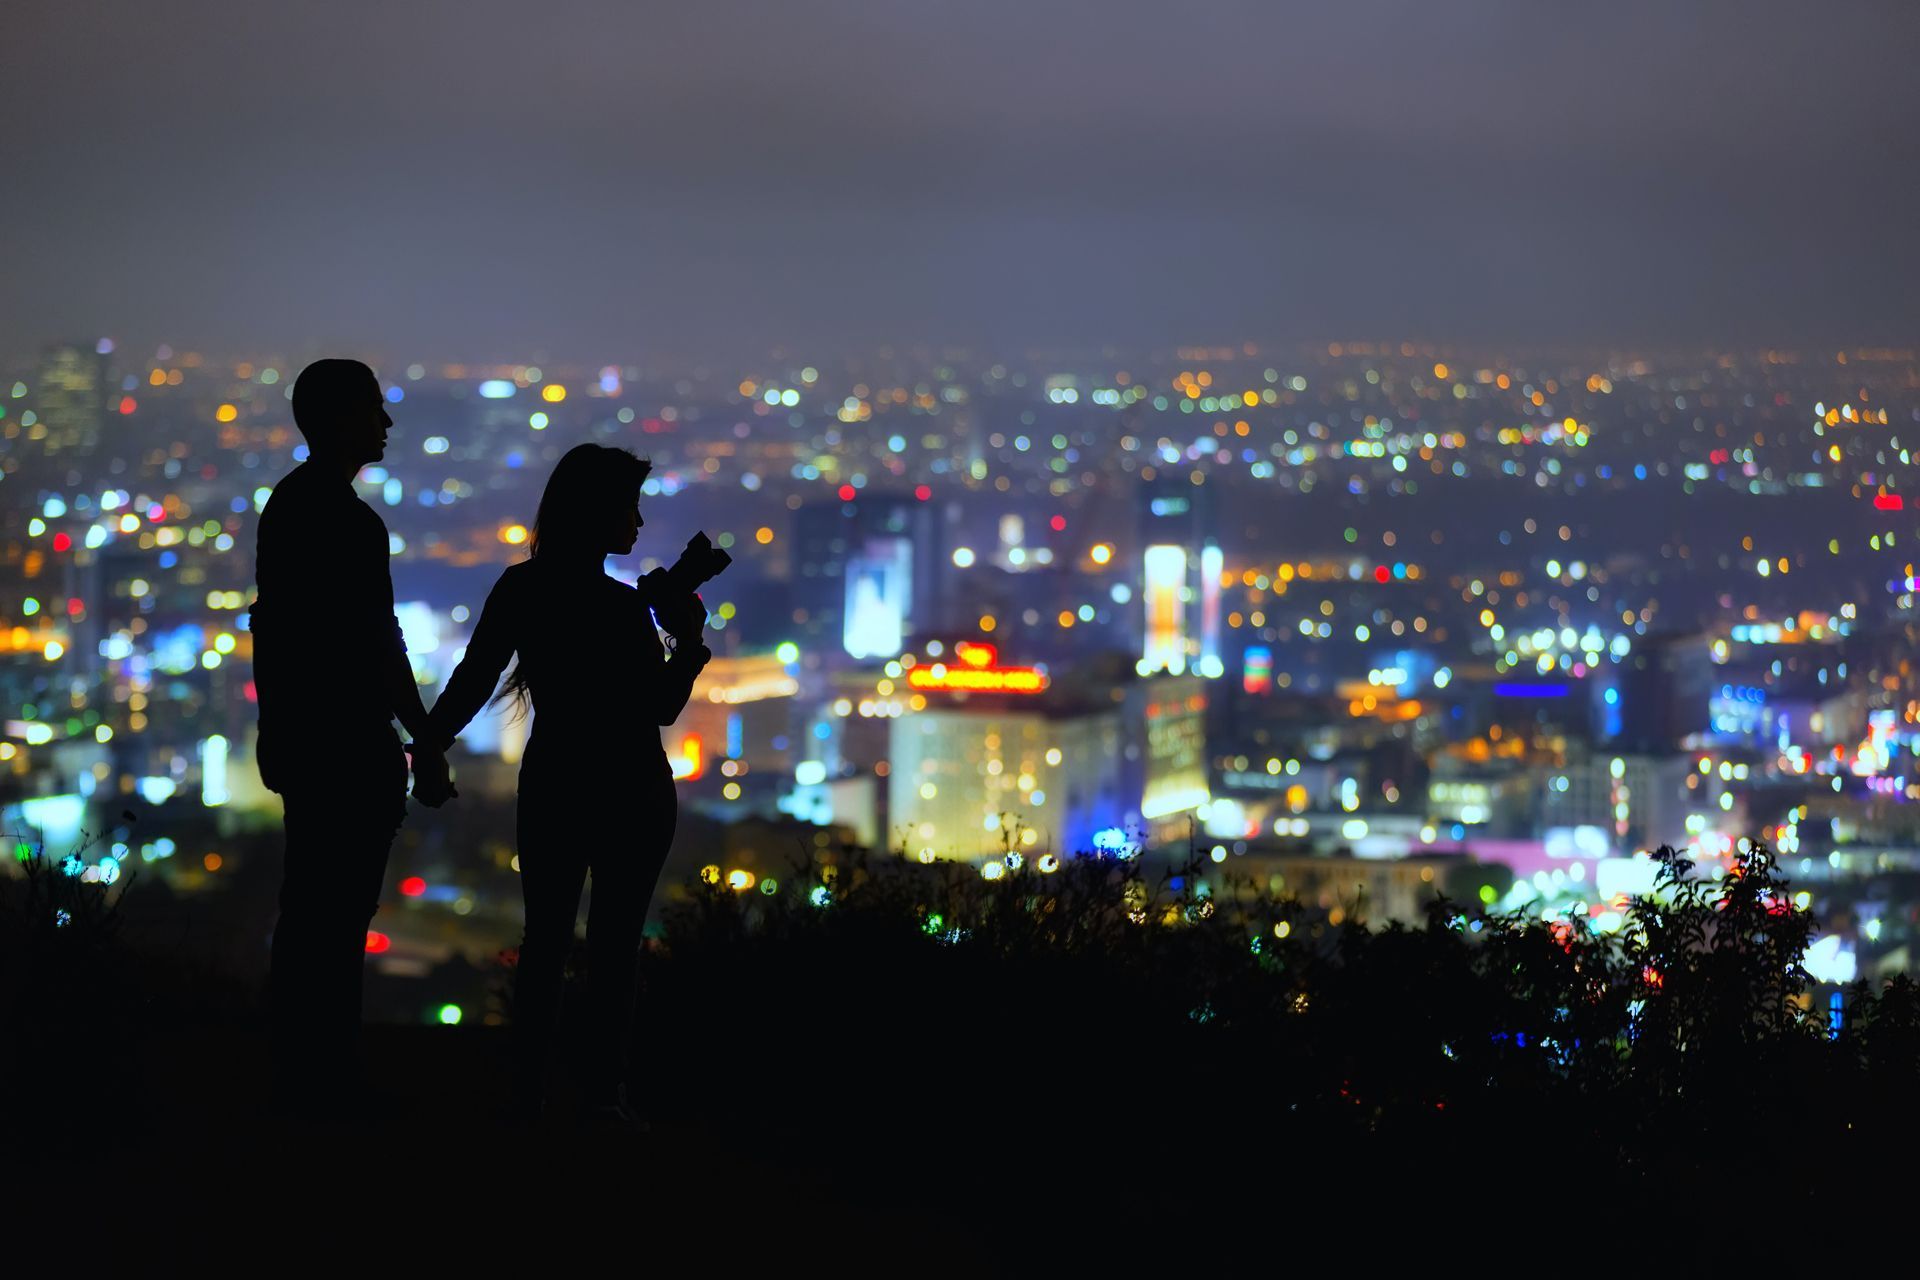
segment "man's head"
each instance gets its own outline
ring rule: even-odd
[[[329,358],[310,363],[297,377],[292,394],[293,415],[314,456],[344,462],[358,468],[383,458],[387,431],[393,425],[376,374],[365,364],[352,359]]]

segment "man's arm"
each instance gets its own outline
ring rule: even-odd
[[[395,620],[392,648],[386,660],[387,682],[394,712],[411,738],[417,742],[426,740],[430,733],[430,721],[411,667],[399,626]]]
[[[380,530],[375,616],[370,623],[375,632],[368,641],[378,646],[380,669],[389,706],[411,738],[418,740],[429,732],[429,721],[407,653],[403,633],[395,613],[394,596],[384,524],[375,514],[374,523]]]

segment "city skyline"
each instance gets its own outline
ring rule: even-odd
[[[1498,904],[1611,921],[1662,841],[1716,866],[1756,829],[1780,845],[1845,951],[1816,958],[1823,974],[1908,963],[1909,907],[1887,868],[1911,861],[1919,691],[1905,666],[1916,586],[1906,530],[1915,352],[1889,348],[1621,358],[1600,351],[1529,364],[1408,344],[1327,343],[1003,362],[876,352],[847,363],[780,361],[689,371],[572,362],[394,366],[385,382],[392,438],[354,487],[386,523],[399,622],[423,695],[442,688],[496,572],[525,554],[535,499],[554,460],[583,439],[649,454],[641,545],[607,567],[629,581],[704,529],[736,562],[708,591],[713,662],[663,744],[692,822],[661,892],[698,873],[739,888],[782,879],[763,832],[791,822],[815,838],[997,871],[999,841],[1049,866],[1135,840],[1164,853],[1194,836],[1224,874],[1306,878],[1322,911],[1362,916],[1329,875],[1368,885],[1376,913],[1409,919],[1436,884]],[[10,813],[68,836],[117,795],[145,806],[167,835],[117,845],[75,873],[138,864],[189,892],[215,894],[253,858],[243,834],[274,807],[252,772],[251,531],[273,485],[306,455],[285,395],[297,367],[95,341],[58,346],[0,377],[4,551],[0,753]],[[465,845],[434,822],[400,858],[403,911],[380,936],[376,967],[506,944],[512,849],[482,834]],[[501,714],[477,720],[456,754],[471,822],[507,802],[528,726]]]

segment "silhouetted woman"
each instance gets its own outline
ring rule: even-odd
[[[618,1122],[633,1123],[622,1083],[638,953],[648,903],[673,836],[677,815],[674,781],[658,732],[684,709],[695,677],[712,656],[698,637],[706,616],[695,598],[647,606],[641,592],[604,572],[604,557],[631,552],[642,523],[637,500],[651,464],[625,450],[584,443],[568,452],[557,465],[541,498],[526,561],[507,568],[489,595],[464,656],[431,714],[434,741],[447,747],[487,701],[510,657],[518,660],[496,698],[531,703],[536,720],[520,766],[517,841],[527,923],[515,981],[513,1110],[530,1119],[541,1106],[579,902],[589,869],[593,879],[588,935],[592,1029],[585,1087],[587,1102]],[[669,658],[656,628],[655,615],[677,640]]]

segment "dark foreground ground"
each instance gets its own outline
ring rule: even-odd
[[[964,1082],[911,1077],[895,1062],[876,1060],[858,1096],[900,1120],[843,1125],[845,1081],[810,1079],[804,1064],[769,1060],[760,1098],[726,1098],[686,1089],[642,1099],[652,1130],[638,1138],[578,1129],[564,1084],[541,1131],[514,1135],[494,1123],[506,1037],[483,1028],[370,1028],[364,1044],[371,1083],[361,1122],[314,1130],[288,1126],[268,1114],[265,1036],[239,1026],[155,1037],[142,1048],[139,1078],[97,1093],[112,1120],[78,1126],[87,1138],[63,1144],[56,1110],[88,1104],[84,1092],[49,1097],[35,1124],[44,1158],[31,1161],[36,1186],[55,1189],[40,1221],[60,1253],[105,1257],[109,1241],[163,1274],[404,1272],[547,1275],[587,1270],[634,1274],[986,1275],[1037,1271],[1212,1274],[1312,1264],[1384,1270],[1556,1271],[1573,1258],[1636,1265],[1657,1272],[1718,1262],[1820,1256],[1836,1227],[1872,1236],[1877,1213],[1848,1214],[1846,1195],[1817,1205],[1758,1185],[1674,1186],[1626,1194],[1584,1172],[1580,1150],[1550,1132],[1430,1150],[1289,1142],[1264,1124],[1258,1150],[1237,1137],[1233,1114],[1259,1108],[1252,1083],[1203,1104],[1175,1082],[1145,1092],[1192,1113],[1154,1136],[1103,1140],[1101,1116],[1032,1108],[1012,1094],[1000,1119],[956,1133],[941,1126],[942,1096]]]
[[[702,1119],[719,1099],[646,1098],[650,1132],[628,1136],[582,1123],[563,1080],[545,1122],[533,1132],[509,1130],[495,1119],[504,1076],[505,1033],[494,1029],[372,1027],[363,1041],[368,1074],[360,1120],[317,1126],[284,1122],[269,1111],[266,1035],[251,1028],[204,1029],[155,1039],[143,1047],[143,1076],[113,1100],[112,1125],[65,1149],[55,1131],[42,1172],[60,1171],[74,1189],[115,1187],[135,1192],[122,1209],[98,1216],[94,1244],[120,1232],[165,1274],[204,1268],[262,1270],[343,1264],[364,1275],[414,1257],[479,1268],[480,1274],[598,1271],[732,1274],[769,1265],[870,1273],[984,1273],[1006,1258],[977,1222],[999,1198],[990,1186],[932,1197],[933,1184],[909,1170],[847,1166],[828,1142],[756,1141]]]

